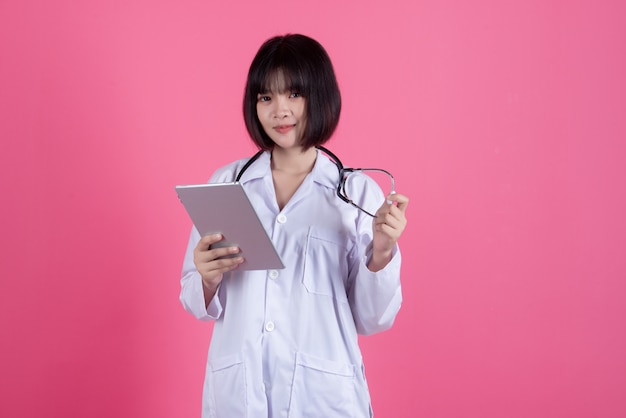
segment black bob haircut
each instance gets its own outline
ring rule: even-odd
[[[259,49],[250,66],[244,95],[243,110],[246,127],[254,143],[262,150],[272,150],[274,143],[261,126],[257,113],[257,95],[270,92],[275,88],[300,93],[305,99],[306,124],[301,144],[305,150],[311,147],[325,143],[332,135],[338,125],[341,108],[341,97],[331,60],[322,45],[312,38],[298,34],[289,34],[268,39]]]

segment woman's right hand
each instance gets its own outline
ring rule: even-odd
[[[202,278],[205,295],[211,297],[207,300],[207,304],[215,293],[223,278],[223,273],[233,270],[244,261],[242,256],[223,258],[219,258],[225,256],[240,253],[239,247],[224,247],[211,249],[210,246],[222,240],[223,236],[219,233],[202,237],[194,250],[194,263]]]

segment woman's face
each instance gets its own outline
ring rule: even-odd
[[[306,100],[298,91],[291,91],[286,88],[282,77],[278,77],[278,81],[270,92],[258,94],[256,107],[259,120],[265,132],[276,145],[284,149],[299,147],[303,136],[306,123]]]

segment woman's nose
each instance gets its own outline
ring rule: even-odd
[[[277,118],[281,118],[281,119],[286,117],[289,116],[290,112],[291,112],[288,104],[288,100],[285,98],[279,96],[275,101],[276,105],[275,112],[275,117]]]

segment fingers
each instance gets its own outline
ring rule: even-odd
[[[401,194],[395,193],[393,193],[387,196],[387,203],[391,205],[393,205],[393,203],[397,203],[394,205],[404,213],[406,210],[407,205],[408,207],[409,200],[407,196]]]
[[[382,234],[390,240],[390,243],[395,243],[405,229],[407,222],[405,214],[409,200],[407,196],[395,193],[387,196],[387,201],[378,209],[374,223],[374,231]],[[382,239],[381,235],[378,240]]]
[[[243,256],[238,256],[240,249],[235,246],[227,246],[210,248],[213,245],[224,239],[221,234],[214,234],[202,237],[194,250],[194,263],[203,280],[209,284],[215,286],[222,280],[222,274],[234,269],[244,261]]]
[[[406,224],[406,220],[396,208],[397,216],[394,216],[393,209],[391,212],[377,216],[375,222],[375,226],[386,226],[393,229],[402,230]]]
[[[394,193],[387,196],[387,202],[380,207],[376,214],[376,223],[385,223],[389,225],[398,226],[402,223],[406,223],[406,219],[405,214],[409,201],[408,197],[401,194]]]
[[[220,233],[216,234],[206,235],[202,237],[197,246],[196,249],[200,249],[201,251],[205,251],[209,249],[211,245],[220,241],[224,238],[223,237]]]
[[[213,279],[221,274],[229,271],[234,269],[243,262],[243,257],[234,257],[232,258],[225,258],[213,260],[205,263],[201,263],[197,266],[199,272],[204,278],[209,279]]]
[[[232,258],[234,254],[241,252],[239,248],[235,246],[226,246],[223,244],[219,246],[212,246],[223,240],[223,235],[219,234],[214,234],[212,235],[208,235],[201,238],[194,251],[195,260],[202,262],[208,262],[220,258],[229,256]]]
[[[377,217],[375,221],[374,228],[376,230],[384,233],[390,237],[396,239],[400,236],[404,229],[407,223],[405,218],[401,217],[396,217],[391,214],[386,215]]]

